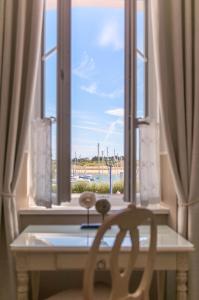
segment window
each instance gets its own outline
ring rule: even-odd
[[[150,109],[148,87],[148,8],[146,0],[91,0],[70,0],[45,0],[45,7],[42,58],[42,105],[41,114],[42,120],[47,120],[50,127],[50,187],[53,204],[68,201],[83,191],[88,190],[126,200],[131,200],[135,194],[139,194],[140,188],[140,134],[139,125],[145,123],[150,114]]]
[[[58,41],[57,39],[58,9],[58,5],[57,0],[46,0],[45,3],[44,21],[43,32],[43,38],[42,61],[42,105],[41,114],[42,118],[46,118],[50,119],[51,133],[50,131],[51,137],[50,141],[51,153],[51,177],[50,175],[52,193],[56,193],[57,189],[57,98],[57,65],[58,61],[57,46]]]

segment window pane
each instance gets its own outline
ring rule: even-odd
[[[49,58],[45,60],[44,65],[44,116],[47,117],[52,117],[50,116],[56,117],[56,109],[57,103],[56,105],[57,99],[57,55],[55,51]]]
[[[44,53],[46,53],[57,45],[57,0],[46,0],[46,6],[44,20]]]
[[[145,29],[145,15],[144,4],[144,0],[137,0],[137,14],[136,18],[137,24],[137,47],[144,55],[145,51],[145,33],[144,35]]]
[[[137,128],[136,131],[136,148],[137,146],[136,151],[136,199],[139,200],[138,194],[139,196],[140,192],[140,139],[139,128]]]
[[[138,118],[142,118],[145,117],[145,99],[146,95],[145,90],[146,90],[145,81],[146,61],[145,50],[145,13],[144,0],[137,0],[137,12],[136,19],[137,23],[136,26],[137,50],[137,59],[136,63],[137,67],[136,66],[137,78],[137,112],[136,114]]]
[[[57,129],[56,121],[52,123],[52,127],[51,132],[52,130],[51,136],[52,154],[52,163],[51,167],[52,173],[52,184],[51,182],[52,190],[52,201],[53,203],[57,203],[57,137],[56,133]]]
[[[56,124],[57,98],[57,53],[55,52],[49,56],[48,59],[45,60],[44,65],[44,79],[43,77],[44,83],[44,117],[47,118],[51,118],[52,122],[51,123],[51,158],[52,156],[51,163],[51,179],[52,195],[52,199],[53,203],[56,203],[57,181],[57,148],[56,150],[57,144],[57,128]]]
[[[146,44],[145,37],[146,39],[145,30],[146,15],[145,6],[145,0],[137,0],[137,4],[136,25],[136,40],[137,45],[136,68],[137,91],[137,105],[136,118],[144,118],[146,114],[146,88],[147,88],[145,79],[146,65],[147,62],[146,57]],[[140,140],[139,127],[136,130],[136,198],[139,203],[140,187],[140,146],[141,148]]]
[[[143,59],[138,55],[137,56],[137,77],[137,118],[143,118],[145,115],[145,63]]]
[[[111,0],[108,8],[109,1],[107,0],[106,7],[82,6],[72,6],[72,68],[71,72],[72,82],[72,147],[71,151],[72,155],[72,192],[79,192],[83,189],[91,189],[99,193],[105,194],[114,193],[123,193],[124,155],[124,1],[120,1],[120,7],[113,7]],[[110,185],[110,178],[111,176],[112,188]]]

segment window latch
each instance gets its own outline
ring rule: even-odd
[[[150,120],[147,118],[137,118],[136,121],[136,125],[137,129],[139,126],[146,125],[150,125]]]

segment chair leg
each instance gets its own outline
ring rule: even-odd
[[[157,288],[158,300],[164,300],[165,298],[165,283],[166,275],[166,271],[157,271]]]

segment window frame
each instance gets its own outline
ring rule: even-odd
[[[71,184],[70,180],[71,174],[71,61],[70,57],[71,49],[71,0],[59,0],[57,3],[57,48],[51,49],[45,54],[42,50],[42,87],[44,86],[44,62],[47,56],[57,50],[57,196],[56,203],[60,204],[71,200]],[[136,71],[136,58],[137,54],[136,33],[136,10],[137,0],[125,0],[125,80],[124,85],[125,89],[124,104],[125,109],[124,136],[124,201],[132,202],[136,203],[136,129],[144,121],[136,118],[136,84],[137,80]],[[147,0],[143,0],[145,9],[144,20],[145,35],[144,42],[145,70],[145,118],[149,116],[148,78],[148,5]],[[42,88],[42,99],[41,117],[44,117],[44,105],[45,101],[44,88]],[[44,37],[42,47],[44,51]],[[43,38],[45,33],[43,29]]]
[[[136,124],[136,61],[136,0],[126,0],[125,3],[125,84],[125,124],[125,142],[124,140],[125,147],[125,151],[124,155],[125,159],[124,170],[124,200],[126,201],[136,203],[136,131],[135,133]]]
[[[57,80],[58,84],[57,93],[57,157],[57,203],[60,204],[63,202],[70,201],[71,185],[70,181],[71,173],[71,61],[70,57],[71,49],[71,0],[66,1],[64,0],[58,0],[58,27],[57,25],[58,32],[58,49]],[[62,138],[65,136],[66,138]]]

